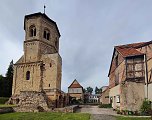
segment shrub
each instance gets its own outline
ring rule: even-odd
[[[0,104],[4,104],[10,99],[5,97],[0,97]]]
[[[141,113],[145,115],[150,114],[151,114],[151,101],[150,101],[146,99],[145,99],[142,104],[141,109]]]
[[[101,104],[97,107],[102,108],[112,108],[112,105],[110,104]]]

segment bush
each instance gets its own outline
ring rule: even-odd
[[[141,113],[144,115],[150,115],[151,113],[151,101],[150,101],[146,99],[145,99],[142,104],[141,109]]]
[[[112,105],[110,104],[101,104],[97,107],[102,108],[112,108]]]
[[[0,97],[0,104],[4,104],[10,99],[5,97]]]

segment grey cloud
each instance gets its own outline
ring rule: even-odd
[[[108,84],[108,78],[107,76],[111,60],[113,48],[114,45],[130,43],[134,42],[147,41],[152,39],[152,13],[151,15],[152,7],[151,8],[152,0],[124,0],[126,1],[118,0],[113,1],[109,0],[93,0],[95,1],[87,0],[56,0],[46,1],[28,0],[24,1],[16,0],[11,1],[9,0],[4,0],[0,2],[1,17],[0,22],[0,38],[3,43],[9,42],[9,46],[14,46],[8,49],[17,54],[12,56],[12,52],[5,51],[6,57],[0,61],[0,66],[2,66],[2,70],[0,70],[0,74],[4,72],[9,63],[11,60],[10,56],[14,59],[17,60],[20,55],[22,54],[23,46],[24,35],[23,24],[24,15],[36,12],[43,12],[43,5],[45,1],[46,7],[46,14],[56,22],[58,26],[61,33],[60,44],[60,53],[62,57],[63,61],[63,69],[62,86],[63,90],[67,91],[67,88],[76,77],[80,83],[84,85],[84,87],[90,86],[94,87],[96,86],[100,87]],[[16,46],[12,45],[12,39],[16,44]],[[6,50],[6,48],[2,47],[2,51]]]

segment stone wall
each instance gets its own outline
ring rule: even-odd
[[[73,106],[69,106],[62,108],[56,108],[55,107],[54,112],[60,112],[69,113],[73,113],[80,107],[77,105],[71,105]]]
[[[110,103],[109,98],[109,88],[106,89],[106,90],[102,92],[102,96],[100,98],[100,102],[103,104],[109,104]]]
[[[53,105],[49,101],[46,95],[44,95],[46,94],[42,92],[30,91],[22,91],[20,95],[18,96],[13,97],[13,96],[10,98],[9,103],[10,103],[15,100],[17,100],[18,104],[17,102],[18,107],[15,107],[14,110],[18,112],[40,112],[47,111],[51,111],[53,107],[52,107]]]
[[[121,96],[120,100],[121,102],[120,109],[123,110],[135,111],[139,111],[145,97],[144,84],[144,83],[127,82],[126,82],[123,84],[121,84]]]

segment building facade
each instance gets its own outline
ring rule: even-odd
[[[76,79],[72,82],[72,83],[68,88],[68,93],[71,98],[70,102],[74,101],[75,100],[79,100],[83,102],[84,101],[84,97],[83,88]]]
[[[90,94],[89,97],[89,103],[98,103],[96,104],[100,103],[100,100],[101,94]]]
[[[33,13],[35,14],[26,15],[24,19],[25,40],[23,45],[24,47],[24,53],[22,57],[14,64],[14,74],[13,81],[12,96],[19,96],[22,92],[26,91],[27,92],[33,91],[42,93],[43,91],[47,97],[47,99],[53,103],[55,107],[59,106],[61,101],[62,95],[61,87],[62,65],[62,59],[59,53],[59,43],[60,33],[57,26],[56,22],[55,22],[49,18],[46,14],[42,13]]]
[[[152,95],[150,91],[151,89],[152,91],[152,86],[151,82],[152,80],[151,76],[152,66],[152,41],[148,41],[150,42],[143,42],[130,44],[117,46],[114,47],[113,55],[112,57],[111,64],[108,76],[109,76],[109,88],[110,90],[109,95],[112,106],[115,109],[125,110],[136,111],[140,110],[140,108],[144,99],[147,98],[152,101]]]
[[[109,96],[109,87],[107,86],[103,88],[107,88],[106,89],[102,89],[102,91],[100,99],[100,103],[103,104],[109,104],[110,103]]]

